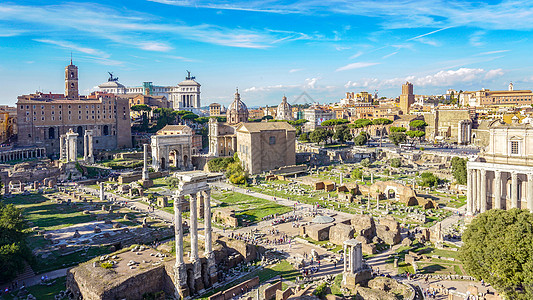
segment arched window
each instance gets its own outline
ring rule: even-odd
[[[49,139],[55,139],[55,129],[52,127],[50,127],[48,131]]]
[[[109,135],[109,129],[108,125],[104,125],[103,128],[103,135],[105,136]]]

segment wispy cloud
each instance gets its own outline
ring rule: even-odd
[[[384,59],[388,58],[397,54],[398,52],[399,51],[394,51],[396,52],[393,52],[382,57]]]
[[[291,1],[287,2],[275,1],[250,1],[238,0],[234,1],[216,0],[149,0],[155,2],[184,7],[203,8],[221,10],[237,10],[264,13],[287,14],[321,15],[328,14],[339,14],[363,16],[372,15],[383,19],[381,26],[385,28],[400,28],[468,26],[485,29],[500,29],[523,30],[533,29],[533,22],[529,22],[533,16],[533,5],[532,1],[514,0],[506,0],[495,3],[491,3],[474,1],[470,2],[458,0],[426,0],[422,6],[418,0],[398,0],[394,1],[366,0],[357,1],[349,0],[314,1]]]
[[[469,44],[475,47],[480,47],[484,45],[486,43],[483,41],[484,35],[487,33],[484,31],[477,31],[469,36]]]
[[[410,41],[419,39],[426,36],[431,35],[438,32],[451,28],[453,27],[451,26],[447,26],[449,27],[446,27],[429,32],[421,35],[416,36],[406,40],[406,41]]]
[[[294,69],[289,70],[289,73],[294,73],[299,72],[305,70],[301,68],[296,68]]]
[[[362,51],[358,51],[358,52],[351,56],[350,59],[354,59],[364,54]]]
[[[181,56],[171,55],[167,55],[166,57],[171,59],[183,61],[188,62],[195,62],[198,60],[188,58]]]
[[[101,57],[102,58],[108,58],[111,56],[110,55],[102,51],[95,49],[78,45],[68,41],[57,40],[45,39],[34,39],[34,41],[45,43],[57,46],[63,48],[73,50],[84,53]]]
[[[185,25],[178,20],[162,21],[159,17],[136,11],[119,11],[109,7],[96,4],[78,3],[43,6],[29,6],[9,4],[0,4],[0,21],[19,22],[26,24],[32,24],[50,32],[75,30],[80,33],[149,51],[166,52],[172,50],[172,46],[166,41],[160,40],[150,40],[145,37],[158,34],[168,40],[172,38],[182,38],[199,42],[232,47],[251,48],[268,48],[278,43],[304,39],[318,38],[301,33],[288,31],[267,30],[251,30],[239,28],[231,28],[209,24]]]
[[[337,73],[339,71],[343,71],[362,68],[373,66],[381,63],[369,62],[355,62],[357,63],[352,63],[336,69]]]
[[[503,53],[511,51],[509,50],[495,50],[493,51],[489,51],[480,53],[477,55],[489,55]]]

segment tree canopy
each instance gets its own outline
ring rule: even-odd
[[[389,134],[389,140],[397,146],[400,144],[405,142],[406,140],[406,134],[402,132],[393,132]]]
[[[429,125],[425,121],[421,120],[414,120],[409,123],[409,125],[410,127],[416,129],[422,129]]]
[[[458,157],[453,157],[451,161],[452,169],[452,173],[457,183],[462,185],[466,185],[467,183],[467,174],[466,163],[467,163],[466,159],[465,159]]]
[[[466,229],[462,237],[463,245],[460,249],[459,256],[467,273],[478,280],[482,279],[491,285],[508,299],[533,299],[533,214],[527,210],[515,208],[508,210],[492,209],[476,216]]]
[[[365,145],[368,141],[368,134],[365,132],[361,132],[359,135],[354,138],[354,144],[357,146],[361,146]]]
[[[425,132],[424,131],[416,130],[410,130],[405,133],[405,134],[410,137],[410,138],[415,139],[415,138],[420,139],[425,136]]]
[[[392,120],[385,118],[377,118],[372,121],[372,124],[377,125],[387,125],[392,123]]]
[[[332,119],[330,120],[322,121],[321,126],[332,126],[345,124],[349,123],[349,121],[345,119]]]
[[[407,130],[406,128],[402,127],[397,127],[391,126],[389,129],[389,130],[391,133],[396,132],[406,132]]]
[[[323,142],[323,143],[327,143],[328,139],[332,137],[333,135],[331,131],[322,128],[318,128],[309,134],[309,139],[311,142],[319,144]]]
[[[145,104],[140,104],[136,105],[133,105],[130,109],[134,111],[148,111],[148,112],[152,110],[153,109],[149,106]]]
[[[362,118],[363,119],[358,119],[353,122],[355,123],[350,124],[350,127],[357,129],[366,127],[370,125],[372,125],[372,121],[368,119]]]
[[[25,259],[32,259],[31,250],[27,247],[25,238],[26,237],[23,231],[26,224],[22,214],[22,210],[17,208],[12,204],[5,204],[0,201],[0,277],[4,282],[13,279],[17,274],[23,270],[25,263],[24,264]]]
[[[341,126],[336,126],[335,131],[333,135],[333,139],[337,140],[341,143],[343,143],[348,140],[351,140],[353,137],[348,126],[344,125],[339,125]]]
[[[167,125],[172,124],[174,123],[178,114],[178,112],[170,108],[158,108],[154,110],[154,114],[158,115],[157,116],[157,122],[156,129],[160,129]]]
[[[429,172],[424,172],[420,175],[421,181],[420,179],[419,183],[421,186],[437,188],[439,184],[441,184],[443,180],[434,175],[433,173]]]

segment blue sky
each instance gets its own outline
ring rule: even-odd
[[[145,80],[160,85],[173,85],[183,80],[189,69],[202,85],[202,101],[204,105],[215,101],[226,105],[231,101],[235,88],[239,87],[243,99],[249,106],[278,104],[285,93],[291,103],[303,92],[320,103],[337,101],[348,91],[378,91],[380,96],[397,96],[400,92],[400,85],[407,80],[414,82],[415,94],[442,94],[448,88],[470,90],[484,88],[505,89],[511,80],[517,89],[533,89],[532,59],[533,1],[492,1],[480,2],[431,0],[427,1],[334,0],[288,1],[194,1],[182,0],[62,2],[64,1],[17,1],[0,3],[0,104],[15,104],[17,95],[40,91],[63,92],[63,69],[68,63],[72,51],[75,64],[79,66],[80,87],[81,93],[88,93],[108,78],[107,71],[112,71],[126,86],[139,85]]]

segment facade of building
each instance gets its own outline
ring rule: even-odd
[[[4,143],[9,142],[11,138],[17,134],[17,107],[12,107],[5,105],[0,105],[0,143]]]
[[[292,111],[292,106],[287,102],[287,98],[283,95],[282,102],[278,105],[277,109],[276,118],[278,120],[293,120]]]
[[[484,89],[477,91],[466,91],[460,94],[459,101],[461,105],[474,107],[483,106],[505,106],[528,105],[533,104],[533,92],[530,90],[514,90],[513,84],[511,82],[507,91],[492,91],[488,89]]]
[[[237,144],[237,153],[244,169],[251,174],[256,174],[275,169],[284,166],[295,165],[295,128],[285,122],[255,122],[253,123],[242,123],[236,128]]]
[[[423,114],[425,122],[429,125],[425,128],[426,134],[426,140],[433,141],[442,141],[461,144],[470,144],[471,140],[473,124],[475,119],[475,110],[471,108],[454,109],[438,108],[430,112]]]
[[[128,94],[139,94],[149,96],[163,96],[171,103],[171,107],[177,110],[190,110],[198,113],[201,106],[200,95],[200,84],[196,82],[195,77],[190,75],[190,71],[184,81],[180,82],[175,86],[157,86],[150,82],[143,82],[143,86],[130,87],[126,87],[118,82],[118,79],[111,74],[107,82],[100,85],[98,87],[100,91],[110,93],[117,95]]]
[[[324,121],[333,119],[337,116],[334,111],[328,110],[318,107],[311,107],[304,110],[303,115],[304,120],[305,119],[309,121],[305,125],[306,131],[313,131],[316,127],[321,125]]]
[[[467,212],[472,215],[491,209],[504,209],[517,208],[533,210],[533,126],[529,124],[507,124],[495,120],[489,127],[489,143],[484,153],[474,161],[468,161],[467,166],[468,185],[467,194]]]
[[[129,104],[127,100],[118,98],[112,94],[97,92],[87,96],[80,96],[77,90],[78,84],[78,68],[71,63],[65,70],[65,94],[47,94],[39,93],[19,96],[17,103],[18,145],[22,147],[35,146],[45,148],[48,156],[59,156],[60,144],[60,136],[65,134],[71,129],[83,138],[85,130],[92,130],[94,139],[94,150],[107,150],[130,147],[132,143]],[[78,141],[78,149],[83,151],[83,140],[81,137]]]
[[[197,154],[198,149],[196,149],[192,146],[194,133],[190,127],[183,125],[167,125],[151,137],[152,161],[153,168],[157,171],[164,170],[172,166],[179,169],[186,170],[192,167],[191,156]]]
[[[359,103],[369,103],[371,104],[373,100],[372,94],[371,94],[367,92],[361,92],[357,93],[353,92],[346,92],[346,97],[340,100],[340,104],[343,106],[348,106],[355,105]]]
[[[223,112],[222,106],[218,103],[211,103],[209,106],[209,116],[221,116]]]
[[[413,91],[413,87],[412,83],[408,82],[406,82],[406,83],[402,85],[402,93],[400,96],[400,108],[403,113],[404,114],[408,114],[410,110],[411,105],[415,103],[415,97]]]

